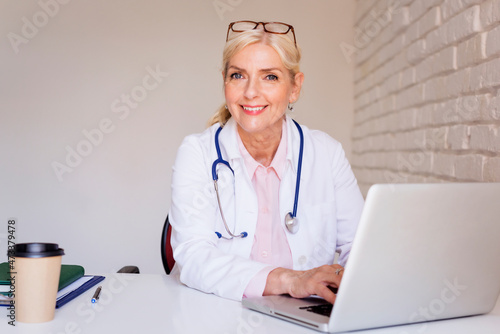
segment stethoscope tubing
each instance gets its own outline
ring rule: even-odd
[[[219,135],[222,129],[221,125],[216,132],[214,140],[217,154],[217,158],[212,165],[212,176],[214,183],[214,187],[221,216],[225,228],[230,237],[230,238],[225,237],[219,232],[215,232],[218,238],[230,239],[238,237],[244,238],[248,236],[248,232],[243,232],[239,234],[235,234],[230,231],[223,212],[218,189],[218,183],[217,166],[221,163],[229,168],[234,176],[234,171],[231,167],[228,161],[227,161],[222,158],[219,140]],[[287,229],[292,233],[296,233],[298,226],[297,227],[298,222],[296,218],[298,203],[302,163],[304,141],[303,132],[300,126],[296,121],[292,119],[298,130],[300,139],[299,154],[297,172],[297,176],[294,200],[293,211],[287,214],[294,222],[295,226],[291,227],[286,222]]]
[[[229,162],[223,159],[222,158],[219,142],[219,135],[223,127],[219,127],[215,135],[215,145],[218,158],[213,162],[212,167],[212,177],[215,183],[217,183],[218,179],[217,171],[216,169],[218,164],[221,163],[227,166],[231,171],[234,177],[234,172],[229,163]]]
[[[292,218],[295,218],[297,213],[299,194],[300,184],[301,170],[302,166],[303,150],[304,139],[303,136],[303,132],[300,126],[296,121],[292,119],[292,120],[295,124],[298,130],[300,138],[299,154],[297,172],[297,176],[295,194],[293,210],[292,215],[291,213]]]
[[[225,217],[221,208],[221,204],[219,195],[218,188],[217,180],[214,180],[214,187],[216,191],[216,195],[220,213],[224,224],[225,229],[232,238],[237,237],[245,238],[248,235],[247,232],[243,232],[239,234],[233,234],[230,230],[227,224]],[[224,236],[218,232],[216,232],[216,235],[220,238]],[[228,238],[223,237],[227,240]]]

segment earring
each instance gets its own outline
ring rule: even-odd
[[[226,104],[225,107],[226,111],[228,108]]]
[[[294,111],[294,107],[293,104],[289,103],[288,105],[288,109],[291,113],[292,112]]]

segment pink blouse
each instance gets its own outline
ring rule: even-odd
[[[285,121],[283,121],[281,139],[276,153],[270,166],[266,167],[254,160],[245,147],[238,135],[238,142],[240,151],[244,159],[246,168],[258,198],[258,218],[250,259],[260,262],[270,264],[254,276],[246,288],[244,293],[244,297],[262,296],[266,285],[267,277],[272,270],[278,267],[282,267],[292,269],[293,265],[291,252],[284,229],[284,225],[280,218],[279,205],[279,192],[281,179],[287,166],[286,156],[287,150],[287,130]]]

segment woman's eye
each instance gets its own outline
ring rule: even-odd
[[[239,73],[234,73],[230,75],[231,79],[241,79],[242,77],[243,76]]]
[[[279,79],[278,78],[277,76],[273,74],[270,74],[266,76],[266,79],[271,81],[275,81]]]

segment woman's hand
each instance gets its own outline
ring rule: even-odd
[[[339,288],[343,273],[343,267],[337,264],[333,265],[326,265],[305,271],[297,271],[281,268],[276,268],[268,275],[264,295],[288,294],[296,298],[303,298],[312,295],[317,295],[323,298],[327,301],[333,304],[337,296],[329,288]]]

